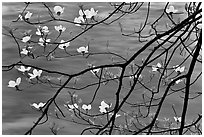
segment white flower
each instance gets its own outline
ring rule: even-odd
[[[36,35],[41,35],[39,36],[43,35],[43,34],[39,28],[37,28]]]
[[[33,70],[33,74],[29,73],[27,74],[31,76],[29,79],[34,79],[32,78],[40,77],[42,72],[42,70],[39,70],[39,71],[35,69]]]
[[[18,86],[21,82],[21,78],[20,77],[15,80],[17,81],[14,81],[10,80],[8,84],[8,87],[14,87]]]
[[[159,63],[158,62],[156,66],[154,65],[152,65],[152,71],[157,71],[158,69],[162,67],[163,66]]]
[[[74,110],[72,109],[78,108],[78,106],[75,102],[73,105],[68,104],[69,110]]]
[[[179,79],[180,80],[178,80],[174,83],[178,84],[184,80]]]
[[[27,20],[31,18],[29,17],[31,17],[33,13],[32,13],[28,11],[25,16],[26,21]]]
[[[86,110],[90,110],[91,108],[91,104],[88,105],[84,104],[82,105],[82,109]]]
[[[29,41],[31,39],[31,35],[29,36],[27,36],[23,37],[21,41],[25,43]]]
[[[23,66],[19,66],[21,67],[17,68],[17,70],[23,72],[28,71],[32,68],[30,67],[25,68],[24,66]]]
[[[85,10],[84,13],[86,16],[86,18],[93,18],[91,17],[96,16],[98,11],[95,11],[94,8],[91,8],[90,12],[89,10]]]
[[[174,120],[177,122],[181,122],[181,117],[174,117]]]
[[[181,67],[177,67],[178,65],[177,66],[173,66],[174,70],[179,73],[180,73],[184,72],[185,68],[185,66]]]
[[[175,11],[174,6],[169,6],[168,10],[167,8],[166,11],[169,15],[170,14],[178,12],[178,10],[176,10]]]
[[[85,13],[84,9],[83,12],[80,8],[79,13],[79,17],[83,17],[84,19]]]
[[[58,26],[55,26],[55,30],[60,31],[58,32],[63,32],[67,29],[61,25]]]
[[[48,39],[44,40],[43,38],[39,38],[39,40],[38,44],[42,46],[43,46],[47,45],[45,44],[51,41],[51,39]]]
[[[93,73],[95,76],[100,70],[100,68],[96,69],[90,70],[92,74]],[[94,68],[96,66],[91,66]]]
[[[45,33],[49,33],[49,28],[47,26],[43,26],[42,28],[42,32]]]
[[[25,49],[27,48],[23,48],[21,52],[19,53],[27,55],[29,51],[27,50]]]
[[[64,49],[70,46],[70,42],[65,43],[64,42],[66,41],[62,40],[61,39],[60,43],[64,43],[65,44],[59,44],[59,46],[57,46],[61,49]]]
[[[46,103],[39,102],[41,103],[38,104],[34,103],[30,105],[37,109],[39,110],[39,109],[43,107]]]
[[[85,47],[83,46],[78,48],[77,47],[77,51],[82,54],[88,53],[88,46]]]
[[[54,8],[54,12],[59,16],[64,12],[64,6],[63,8],[60,6],[55,6]]]
[[[49,33],[49,28],[46,26],[42,26],[44,27],[39,26],[39,28],[37,28],[36,35],[38,35],[43,36],[41,35],[45,34]]]
[[[106,113],[107,112],[106,108],[110,108],[112,106],[109,106],[109,105],[104,102],[106,101],[102,101],[101,103],[101,107],[100,105],[99,108],[101,110],[98,110],[102,113]]]
[[[80,15],[77,19],[77,16],[74,20],[75,24],[76,22],[77,24],[74,25],[78,26],[82,26],[79,24],[77,23],[82,23],[85,22],[84,18],[81,16]]]

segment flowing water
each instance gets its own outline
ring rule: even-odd
[[[9,80],[22,76],[22,74],[15,69],[8,72],[2,72],[2,130],[3,134],[23,134],[33,125],[33,121],[35,121],[40,114],[31,108],[30,104],[34,102],[44,102],[51,97],[55,93],[56,89],[50,88],[42,84],[30,86],[26,85],[26,79],[22,77],[22,87],[24,87],[24,91],[15,91],[15,89],[7,87]],[[106,44],[108,40],[110,44],[109,47],[110,50],[126,57],[128,57],[127,52],[131,54],[142,46],[136,38],[128,37],[123,37],[120,33],[118,22],[116,22],[110,25],[100,25],[94,28],[89,32],[73,41],[69,49],[69,53],[76,53],[76,48],[87,44],[87,39],[90,40],[90,51],[96,51],[98,52],[106,50]],[[86,68],[87,61],[96,65],[110,63],[110,57],[102,55],[100,56],[92,56],[88,59],[86,59],[82,56],[77,56],[73,58],[55,59],[52,61],[47,61],[44,59],[39,59],[34,62],[30,62],[34,60],[27,58],[23,61],[34,64],[40,67],[68,73],[74,73]],[[4,26],[17,27],[19,32],[20,31],[32,29],[32,34],[34,34],[36,30],[33,26],[22,23],[12,23],[13,20],[16,20],[19,14],[26,5],[23,3],[15,3],[2,3],[2,25]],[[49,128],[54,121],[59,127],[65,127],[60,130],[59,134],[79,134],[80,132],[85,126],[72,123],[68,121],[51,118],[45,125],[40,125],[34,130],[33,134],[51,134],[51,133]],[[19,60],[16,44],[12,38],[4,35],[2,35],[2,65],[8,65]],[[131,32],[134,28],[137,28],[144,19],[146,14],[146,5],[136,14],[130,15],[120,20],[123,25],[126,32]],[[168,98],[164,104],[161,116],[169,117],[173,117],[171,105],[174,104],[176,109],[180,114],[182,107],[182,99],[179,98],[178,93]],[[96,100],[91,106],[96,109],[92,111],[98,112],[98,107],[101,101],[104,99],[108,101],[114,101],[114,87],[110,84],[102,88],[96,98]],[[61,5],[65,8],[65,12],[62,16],[63,18],[71,20],[78,16],[79,3],[48,3],[49,7],[54,7],[56,5]],[[78,33],[81,29],[72,24],[67,24],[59,22],[52,22],[47,24],[51,32],[54,31],[54,25],[60,24],[65,25],[67,29],[61,38],[65,40]],[[99,18],[102,17],[107,16],[112,10],[111,6],[107,3],[81,3],[86,9],[93,7],[98,10]],[[201,96],[198,99],[190,101],[187,118],[191,120],[196,117],[198,113],[201,113],[201,105],[202,107]],[[49,15],[41,4],[31,4],[27,10],[36,14],[31,20],[32,21],[38,19],[37,14],[40,15],[39,19],[44,19]],[[151,5],[150,20],[154,21],[162,13],[165,3],[154,3]],[[82,98],[83,102],[89,102],[90,98],[90,95],[93,95],[93,88],[85,90],[76,93]],[[68,101],[68,95],[65,89],[58,98],[57,102],[61,105],[67,101]],[[201,91],[201,77],[196,84],[192,88],[193,91]],[[184,11],[184,3],[172,3],[179,11]],[[92,79],[96,80],[91,74],[81,79],[80,84]],[[197,74],[201,71],[201,66],[197,65],[194,73]],[[140,58],[145,58],[150,51],[147,50]],[[179,55],[175,57],[175,62],[180,59]],[[180,16],[181,20],[186,16],[182,14]],[[61,55],[65,55],[63,51],[58,51]],[[36,50],[36,52],[41,52],[43,48]],[[21,38],[22,34],[17,34],[17,37]],[[52,33],[52,37],[56,37],[56,34]],[[3,34],[7,31],[3,30]],[[135,99],[134,95],[131,99]],[[71,35],[70,32],[74,32]]]

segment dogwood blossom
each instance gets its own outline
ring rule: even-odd
[[[87,16],[85,17],[89,19],[97,15],[98,11],[95,11],[94,8],[89,9],[91,10],[86,10],[85,9],[84,14]]]
[[[74,25],[78,26],[81,26],[80,23],[84,23],[85,21],[83,17],[81,16],[77,17],[74,19],[75,24],[76,23],[78,23]]]
[[[82,54],[88,53],[88,46],[85,47],[83,46],[78,48],[77,47],[77,51]]]
[[[27,68],[23,66],[19,66],[21,67],[17,68],[17,70],[23,72],[28,71],[32,68],[31,67],[27,67]]]
[[[59,46],[57,46],[61,49],[64,49],[70,46],[70,42],[65,43],[64,42],[66,41],[62,40],[61,39],[60,43],[64,43],[65,44],[59,44]]]
[[[159,71],[157,70],[163,66],[159,63],[158,62],[156,66],[154,65],[152,65],[152,71]]]
[[[38,35],[43,36],[41,35],[45,34],[49,33],[49,28],[46,26],[42,26],[44,27],[39,26],[39,28],[37,28],[36,35]]]
[[[25,48],[24,47],[20,53],[23,54],[27,55],[29,51]]]
[[[30,19],[30,17],[31,17],[33,13],[32,13],[28,11],[27,12],[24,17],[26,20]]]
[[[106,103],[104,102],[106,101],[102,101],[101,103],[101,107],[100,105],[99,108],[101,110],[98,110],[102,113],[106,113],[107,112],[106,107],[107,109],[111,107],[111,105],[109,105]]]
[[[172,6],[169,6],[168,10],[167,8],[166,11],[169,15],[170,14],[178,12],[178,10],[175,10],[174,6],[170,5]]]
[[[55,6],[54,8],[54,12],[59,16],[64,12],[64,6],[63,8],[60,6]]]
[[[179,79],[180,80],[178,80],[174,83],[178,84],[184,80]]]
[[[173,66],[174,70],[179,73],[180,73],[184,72],[185,68],[185,66],[181,67],[177,67],[178,65],[177,66]]]
[[[31,39],[31,35],[29,36],[27,36],[23,37],[21,41],[25,43],[29,41]]]
[[[91,108],[91,104],[88,105],[84,104],[82,105],[82,109],[86,110],[90,110]]]
[[[67,29],[61,25],[58,26],[55,26],[55,30],[57,30],[59,32],[63,32]]]
[[[17,81],[10,80],[8,84],[8,87],[16,87],[20,85],[21,81],[21,77],[19,77],[15,80]]]
[[[39,110],[40,108],[45,107],[43,106],[47,103],[40,102],[39,104],[35,103],[31,104],[31,106]]]
[[[49,42],[52,40],[50,39],[46,39],[46,40],[43,38],[39,38],[39,42],[38,43],[39,45],[44,46]]]
[[[76,108],[78,108],[78,106],[75,102],[73,105],[68,104],[69,109],[70,111]]]
[[[95,75],[100,71],[100,68],[91,70],[89,71]],[[94,68],[96,66],[91,66]]]
[[[181,122],[181,117],[174,117],[174,120],[177,122]]]
[[[33,72],[33,74],[29,73],[27,74],[31,76],[30,77],[29,79],[34,79],[32,78],[40,77],[42,73],[42,70],[38,70],[34,69]]]

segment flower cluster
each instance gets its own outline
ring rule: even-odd
[[[98,11],[95,11],[94,8],[89,9],[91,10],[84,10],[80,9],[79,12],[79,17],[76,17],[74,20],[76,26],[80,26],[82,25],[80,24],[85,22],[85,20],[90,19],[97,15]]]
[[[48,43],[52,40],[50,39],[39,38],[39,40],[38,44],[41,46],[46,46],[47,44]]]
[[[43,27],[40,26],[37,28],[36,35],[42,36],[45,35],[49,33],[49,28],[47,26],[43,26]]]

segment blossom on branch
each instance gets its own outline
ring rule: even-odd
[[[59,46],[57,46],[61,49],[64,49],[70,46],[70,42],[65,43],[64,42],[66,41],[62,40],[61,39],[60,43],[64,43],[65,44],[59,44]]]
[[[30,77],[29,79],[34,79],[32,78],[40,77],[42,72],[42,70],[38,70],[34,69],[33,72],[33,74],[29,73],[27,74],[31,76]]]
[[[180,74],[180,73],[184,72],[185,68],[185,66],[181,67],[177,67],[178,65],[177,66],[173,66],[173,67],[175,71],[176,72]]]
[[[77,52],[78,52],[84,55],[86,53],[88,53],[88,46],[84,47],[84,46],[77,48]]]
[[[60,6],[55,6],[54,8],[54,12],[59,16],[64,12],[64,6],[63,8]]]
[[[21,81],[21,77],[20,77],[15,80],[17,81],[10,80],[8,84],[8,87],[16,87],[16,88],[20,85]]]
[[[78,106],[75,102],[73,105],[68,104],[69,110],[70,111],[71,111],[76,108],[78,108]]]
[[[84,23],[85,21],[83,17],[81,16],[80,15],[77,19],[77,16],[74,20],[75,23],[78,23],[74,25],[78,26],[81,26],[80,23]]]
[[[43,46],[47,45],[45,44],[51,41],[51,39],[46,39],[46,40],[43,38],[39,38],[39,40],[38,44],[42,46]]]
[[[95,76],[100,70],[100,68],[96,69],[90,70],[92,74],[93,73]],[[96,66],[91,66],[94,68]]]
[[[24,47],[20,53],[23,54],[27,55],[29,51],[25,48]]]
[[[166,11],[168,14],[177,13],[178,11],[179,10],[175,10],[174,6],[170,5],[172,6],[169,6],[168,10],[167,8]]]
[[[84,104],[82,106],[82,110],[83,108],[86,112],[86,110],[90,110],[91,108],[91,104],[88,105]]]
[[[57,30],[59,32],[63,32],[67,29],[61,25],[58,26],[55,26],[55,30]]]
[[[178,80],[174,83],[178,84],[184,80],[179,79],[180,80]]]
[[[106,113],[107,112],[107,108],[108,109],[112,106],[107,104],[107,103],[104,102],[106,101],[102,101],[101,103],[101,107],[100,105],[99,108],[101,110],[98,110],[102,113]]]
[[[31,104],[31,106],[39,110],[40,108],[45,107],[43,106],[47,103],[40,102],[39,104],[35,103]]]
[[[27,68],[23,66],[19,66],[21,67],[17,68],[17,70],[23,72],[28,71],[32,68],[31,67],[27,67]]]
[[[152,65],[152,71],[154,72],[159,70],[157,69],[159,69],[163,66],[159,63],[158,62],[156,66],[154,65]]]
[[[174,117],[174,120],[177,122],[181,122],[181,117]]]
[[[29,17],[31,17],[33,13],[32,13],[28,11],[25,15],[24,17],[26,21],[27,20],[31,18]]]
[[[27,36],[23,37],[21,41],[25,43],[26,43],[31,39],[31,35],[29,36]]]
[[[86,18],[90,19],[91,18],[97,15],[98,11],[99,10],[95,11],[94,8],[89,9],[91,10],[85,10],[84,12],[86,16]]]
[[[49,33],[49,28],[46,26],[42,26],[44,27],[39,26],[39,28],[37,28],[36,35],[38,35],[43,36],[41,35],[45,34]]]

